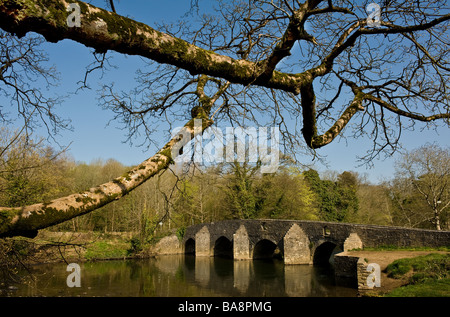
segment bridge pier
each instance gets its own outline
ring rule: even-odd
[[[244,225],[241,224],[237,231],[233,234],[233,258],[236,260],[246,260],[251,259],[250,248],[250,242],[248,234],[246,229]]]
[[[307,236],[301,228],[297,224],[293,224],[289,230],[286,234],[283,239],[284,249],[284,264],[311,264],[310,242]]]
[[[203,226],[195,235],[195,255],[200,257],[201,256],[211,256],[211,248],[210,237],[210,233],[207,227],[208,226]]]

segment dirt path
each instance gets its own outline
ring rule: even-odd
[[[406,284],[407,282],[407,278],[403,279],[394,279],[388,277],[385,271],[387,266],[394,261],[398,259],[405,258],[409,258],[421,256],[426,255],[432,253],[450,253],[445,251],[403,251],[398,250],[394,251],[349,251],[348,254],[356,256],[361,257],[368,260],[368,263],[376,263],[380,265],[381,273],[381,287],[373,290],[377,293],[385,293]]]

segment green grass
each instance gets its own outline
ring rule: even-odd
[[[386,271],[389,277],[396,278],[408,278],[408,285],[396,289],[385,295],[391,297],[411,297],[415,296],[422,297],[450,297],[450,254],[441,254],[433,253],[428,255],[405,259],[399,259],[387,266]]]
[[[119,258],[123,258],[127,256],[127,251],[130,247],[129,243],[116,243],[118,242],[113,243],[108,241],[96,241],[88,246],[84,257],[88,260],[100,259]]]
[[[394,290],[385,295],[387,297],[450,297],[450,280],[448,277],[447,279],[435,280],[428,280],[418,284],[413,284],[401,287]]]
[[[373,247],[364,247],[363,251],[445,251],[450,252],[450,246],[433,247],[402,247],[390,245],[383,245],[385,246]],[[355,251],[359,251],[363,249],[355,249]]]

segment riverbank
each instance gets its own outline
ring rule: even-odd
[[[445,254],[450,255],[449,251],[431,250],[368,250],[348,251],[348,254],[354,256],[363,258],[369,263],[376,263],[380,266],[381,274],[381,280],[380,287],[367,291],[362,292],[362,296],[381,296],[388,295],[393,291],[402,287],[409,285],[411,276],[414,273],[411,271],[407,272],[401,276],[392,277],[387,269],[389,265],[400,259],[412,259],[427,256],[433,254]],[[450,288],[446,296],[450,296]]]
[[[133,236],[132,233],[109,233],[87,232],[55,232],[43,230],[34,239],[22,238],[17,238],[7,241],[14,250],[22,258],[21,262],[28,265],[42,264],[62,262],[82,262],[100,260],[123,259],[137,257],[133,253],[131,241]]]

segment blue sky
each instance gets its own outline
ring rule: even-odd
[[[135,71],[144,64],[140,57],[132,56],[125,56],[111,52],[107,55],[112,57],[112,64],[116,65],[119,69],[112,69],[106,73],[105,77],[100,78],[100,71],[90,75],[89,83],[94,89],[79,91],[66,100],[58,109],[61,116],[71,119],[74,131],[62,131],[57,140],[63,144],[71,143],[70,153],[76,161],[90,162],[95,159],[106,159],[113,158],[127,165],[135,165],[153,155],[156,148],[145,149],[121,142],[125,140],[125,131],[120,130],[116,123],[106,126],[112,117],[112,113],[106,110],[102,110],[98,103],[98,96],[96,89],[103,83],[115,82],[116,87],[127,91],[133,88],[135,83]],[[327,157],[328,166],[319,164],[315,166],[320,172],[328,169],[340,172],[351,170],[367,175],[369,180],[375,183],[392,177],[394,171],[393,164],[398,155],[385,159],[380,159],[373,161],[374,165],[370,170],[367,166],[358,167],[357,155],[364,155],[364,151],[370,147],[370,139],[364,139],[354,140],[350,138],[347,145],[344,140],[336,140],[322,149],[318,150],[319,154]],[[93,61],[92,50],[80,44],[67,40],[55,44],[47,42],[44,47],[49,55],[51,63],[55,65],[61,76],[61,81],[55,92],[61,94],[76,90],[78,81],[83,79],[86,66]],[[116,9],[118,13],[151,25],[155,22],[173,20],[182,15],[189,10],[190,1],[184,0],[156,1],[116,1]],[[410,150],[418,147],[428,142],[435,142],[442,146],[450,146],[449,129],[441,126],[437,131],[420,130],[420,123],[416,131],[403,134],[402,143],[406,149]],[[99,0],[89,2],[102,7],[106,6],[104,1]],[[208,4],[206,0],[200,1],[200,7]],[[311,157],[306,157],[304,163],[311,163]],[[161,143],[167,140],[161,136]]]

